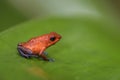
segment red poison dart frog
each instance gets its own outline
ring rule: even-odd
[[[61,39],[61,35],[60,35],[55,32],[50,32],[52,33],[42,35],[40,36],[35,37],[31,39],[26,42],[19,43],[17,47],[19,54],[24,57],[27,58],[35,57],[40,58],[40,56],[43,60],[48,61],[55,61],[52,59],[50,59],[46,57],[47,53],[45,51],[47,48],[53,45]]]

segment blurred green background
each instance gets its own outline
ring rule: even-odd
[[[106,0],[102,1],[94,0],[2,0],[0,3],[0,51],[1,49],[0,56],[0,80],[120,80],[120,51],[120,1],[116,0]],[[55,59],[55,62],[47,62],[33,58],[34,59],[26,59],[18,55],[16,47],[19,42],[23,42],[28,40],[29,38],[50,32],[54,31],[62,35],[61,41],[46,50],[49,54],[48,53],[48,57]]]

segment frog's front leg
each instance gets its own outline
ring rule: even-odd
[[[36,57],[40,57],[37,55],[32,54],[32,51],[19,45],[18,46],[17,48],[20,55],[26,58]]]
[[[54,59],[47,58],[45,55],[47,55],[46,52],[43,51],[47,48],[43,48],[40,52],[39,54],[45,61],[49,61],[54,62]]]

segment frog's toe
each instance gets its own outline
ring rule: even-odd
[[[49,63],[50,62],[54,62],[55,60],[56,59],[48,58]],[[41,57],[36,57],[39,59],[44,61],[45,60]]]
[[[51,58],[49,58],[49,62],[55,62],[55,59]]]

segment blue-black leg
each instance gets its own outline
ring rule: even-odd
[[[23,47],[18,45],[18,47],[17,48],[20,55],[26,58],[36,57],[40,57],[37,55],[32,54],[32,51]]]
[[[17,49],[19,53],[22,57],[29,58],[31,57],[23,51],[19,46]]]

